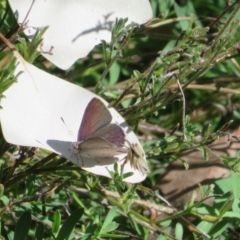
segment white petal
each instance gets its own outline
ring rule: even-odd
[[[85,89],[48,74],[43,71],[24,61],[21,57],[17,55],[18,61],[18,65],[15,74],[21,73],[18,77],[18,82],[13,84],[9,89],[4,92],[4,97],[1,101],[0,117],[3,134],[7,142],[18,145],[25,146],[31,146],[44,148],[57,153],[65,157],[79,166],[82,166],[81,156],[72,153],[71,144],[77,140],[77,133],[86,107],[91,99],[98,96]],[[140,144],[137,137],[131,130],[125,121],[114,108],[109,109],[112,116],[112,122],[119,124],[126,133],[126,139],[131,143],[136,143]],[[84,159],[84,169],[98,175],[109,176],[107,169],[113,170],[113,161],[105,166],[99,166],[94,159]],[[125,180],[133,183],[143,181],[147,175],[142,175],[139,171],[132,169],[128,162],[124,168],[124,172],[132,172],[135,174]],[[124,161],[119,161],[119,164],[123,164]],[[102,98],[101,100],[108,105]]]
[[[148,0],[93,0],[89,1],[83,0],[53,0],[49,1],[43,0],[39,0],[35,1],[31,10],[29,10],[33,0],[26,0],[22,1],[18,0],[10,0],[9,2],[13,11],[16,15],[19,23],[22,23],[27,15],[27,24],[28,27],[25,32],[30,38],[34,33],[36,28],[41,28],[49,26],[43,37],[43,46],[41,47],[42,53],[48,60],[52,62],[60,68],[65,69],[69,68],[77,59],[84,57],[90,52],[92,48],[103,40],[109,42],[111,39],[111,30],[116,18],[128,18],[129,23],[134,22],[138,24],[143,24],[152,18],[152,10]],[[42,52],[49,52],[52,47],[52,55]]]

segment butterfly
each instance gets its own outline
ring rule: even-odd
[[[111,123],[112,117],[109,111],[102,101],[94,97],[88,104],[85,110],[78,132],[77,141],[72,144],[73,149],[77,150],[81,157],[82,158],[94,158],[97,162],[102,163],[107,159],[111,158],[112,159],[119,155],[123,154],[127,154],[128,150],[124,145],[125,143],[125,134],[122,128],[118,125],[114,123]]]

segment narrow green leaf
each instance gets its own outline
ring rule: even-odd
[[[174,2],[174,0],[166,0],[164,1],[159,1],[159,10],[162,18],[166,18],[169,13],[170,10]]]
[[[234,218],[239,220],[240,218],[240,214],[236,212],[229,211],[225,213],[224,214],[222,217],[223,218],[231,218],[233,221]]]
[[[109,57],[107,53],[107,48],[108,48],[107,44],[105,40],[100,41],[102,42],[103,52],[104,59],[106,63],[109,61]]]
[[[78,208],[80,209],[75,210],[68,218],[62,226],[60,230],[58,235],[57,236],[56,240],[64,240],[68,238],[73,230],[75,226],[83,214],[84,210],[82,208]]]
[[[112,207],[108,213],[104,222],[102,226],[102,227],[101,231],[109,225],[116,216],[118,214],[116,213],[117,207]]]
[[[42,240],[44,235],[44,225],[41,223],[39,223],[37,227],[35,235],[36,239],[37,240]]]
[[[89,240],[92,235],[93,234],[83,234],[85,235],[81,236],[80,240]]]
[[[85,231],[85,235],[91,234],[89,235],[91,235],[96,231],[97,227],[98,227],[96,223],[92,222],[90,222],[87,226]]]
[[[54,235],[59,231],[59,229],[61,221],[61,215],[58,209],[57,212],[56,210],[53,217],[52,232]]]
[[[157,240],[166,240],[167,238],[162,234],[158,236]]]
[[[222,221],[218,223],[207,233],[213,238],[211,239],[217,239],[217,237],[221,236],[226,230],[229,226],[229,221]]]
[[[178,223],[177,222],[175,229],[175,235],[176,239],[183,239],[183,228],[182,224]]]
[[[14,234],[14,240],[20,240],[27,239],[27,235],[31,225],[31,216],[30,212],[24,212],[17,222]]]
[[[113,231],[118,228],[119,224],[115,222],[112,222],[104,228],[102,228],[101,233],[101,237],[103,233],[104,234],[105,234]]]
[[[110,80],[109,84],[112,85],[116,84],[118,81],[120,77],[120,74],[121,70],[120,66],[116,61],[112,66],[109,71],[109,80]]]
[[[235,200],[239,200],[240,196],[240,189],[239,191],[240,180],[239,175],[233,171],[232,170],[231,175],[232,188],[234,199]]]
[[[114,172],[118,174],[119,174],[118,169],[118,165],[115,161],[114,166]],[[114,176],[114,174],[110,175],[113,176]]]
[[[124,173],[123,175],[123,179],[124,179],[133,175],[133,172],[127,172],[129,173]]]
[[[0,184],[0,199],[3,195],[4,193],[4,185]]]

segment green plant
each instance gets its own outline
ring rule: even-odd
[[[95,176],[73,165],[62,158],[44,150],[10,145],[0,138],[1,153],[0,166],[0,238],[5,239],[104,239],[131,238],[146,239],[151,235],[156,239],[239,239],[239,152],[233,156],[216,156],[219,160],[232,170],[229,178],[218,180],[200,187],[200,199],[196,199],[196,190],[183,207],[173,207],[155,191],[159,177],[164,171],[164,165],[180,159],[187,169],[190,165],[183,154],[189,150],[196,149],[202,153],[202,160],[208,160],[212,152],[209,145],[222,136],[229,135],[230,130],[238,128],[239,112],[239,1],[230,1],[228,6],[225,1],[186,1],[179,3],[168,1],[164,4],[159,1],[152,1],[152,7],[156,17],[152,22],[140,27],[133,25],[125,26],[126,20],[120,19],[116,21],[110,44],[103,42],[101,46],[96,46],[86,60],[79,60],[69,70],[64,72],[53,66],[47,67],[36,51],[36,47],[39,43],[43,32],[37,33],[32,42],[27,41],[22,32],[18,33],[14,17],[5,1],[1,1],[1,33],[10,39],[14,35],[14,45],[25,58],[40,68],[52,74],[63,78],[94,91],[112,104],[122,115],[138,135],[145,150],[151,171],[142,186],[125,183],[117,169],[111,173],[112,179]],[[16,80],[13,76],[14,60],[9,49],[2,44],[0,55],[0,87],[1,95]],[[205,199],[214,199],[211,207],[205,204]],[[231,141],[239,139],[233,133]],[[215,17],[207,17],[213,13]]]

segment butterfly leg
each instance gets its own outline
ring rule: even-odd
[[[72,150],[70,147],[69,152],[71,149],[72,152],[71,157],[72,159],[74,155],[74,159],[75,158],[77,162],[77,163],[75,164],[79,166],[80,165],[82,167],[84,167],[84,164],[83,159],[80,153],[79,152],[75,152],[73,148]],[[79,157],[80,155],[81,163],[82,164],[79,164]]]

